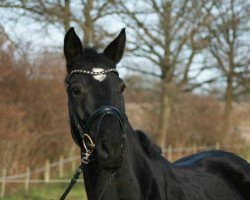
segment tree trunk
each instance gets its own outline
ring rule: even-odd
[[[70,10],[70,0],[65,0],[64,3],[64,14],[63,23],[65,32],[67,32],[69,30],[70,26],[70,15],[71,17]]]
[[[157,134],[157,142],[160,146],[160,147],[164,149],[165,147],[166,141],[169,125],[169,123],[171,115],[173,101],[172,88],[171,88],[169,83],[165,82],[163,84],[162,93],[163,91],[162,97],[161,108],[159,120],[159,124]]]
[[[225,97],[224,103],[225,101],[224,110],[224,119],[223,134],[226,135],[229,133],[230,124],[230,120],[231,114],[233,107],[232,108],[233,100],[233,81],[231,76],[229,75],[227,79],[227,85]]]
[[[93,8],[93,0],[87,0],[86,5],[84,9],[84,13],[85,21],[83,29],[84,34],[83,43],[84,46],[88,46],[92,40],[94,35],[93,26],[93,22],[90,12],[91,14],[91,12]]]
[[[164,46],[164,59],[162,60],[161,67],[163,75],[162,76],[163,81],[162,90],[162,94],[161,107],[160,116],[157,134],[157,143],[163,148],[165,148],[166,139],[168,130],[172,107],[172,95],[173,89],[171,86],[173,71],[174,67],[172,63],[171,62],[170,56],[171,52],[170,50],[171,42],[171,15],[172,5],[171,1],[166,1],[164,8],[165,11],[163,15],[163,25],[165,41]]]
[[[234,60],[235,54],[234,48],[236,35],[236,31],[234,27],[232,27],[232,42],[230,39],[230,34],[228,30],[227,35],[227,39],[229,46],[229,50],[227,56],[228,56],[229,64],[229,71],[227,74],[227,86],[225,96],[225,100],[224,115],[224,119],[223,134],[226,135],[229,133],[230,127],[230,123],[231,113],[233,109],[233,106],[232,106],[234,98],[233,93],[234,88],[233,87],[233,80],[235,72],[235,64]],[[235,18],[234,14],[233,1],[231,1],[231,2],[231,8],[233,15],[233,21]]]

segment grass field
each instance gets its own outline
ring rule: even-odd
[[[58,200],[62,194],[65,190],[68,184],[61,184],[63,183],[57,184],[50,183],[48,184],[31,185],[29,192],[25,192],[23,189],[19,189],[16,191],[8,194],[2,199],[7,200]],[[83,183],[76,183],[76,184],[67,197],[67,200],[87,200],[84,188]]]

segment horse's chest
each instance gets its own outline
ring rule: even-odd
[[[135,178],[131,176],[125,175],[118,177],[115,182],[112,183],[103,196],[103,200],[108,200],[112,199],[117,200],[146,200],[142,198],[141,192],[138,184],[136,184]]]

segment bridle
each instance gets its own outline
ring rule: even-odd
[[[81,164],[77,170],[68,187],[60,199],[60,200],[64,200],[76,182],[80,175],[83,171],[83,167],[89,163],[89,158],[93,151],[95,147],[95,142],[97,138],[99,130],[100,125],[105,116],[110,115],[114,116],[117,120],[122,130],[122,134],[125,134],[125,122],[127,119],[126,115],[121,113],[118,109],[112,106],[102,106],[95,110],[85,123],[83,121],[80,117],[77,111],[72,89],[70,83],[70,79],[73,75],[78,74],[93,75],[91,76],[105,75],[112,72],[118,73],[116,69],[112,68],[110,69],[104,70],[96,72],[88,70],[81,70],[79,69],[71,71],[68,75],[66,79],[68,98],[69,99],[68,103],[71,128],[71,133],[73,138],[75,142],[81,149],[82,158],[81,160]],[[90,130],[91,130],[92,126],[96,121],[98,121],[95,132],[93,139],[89,134]],[[115,174],[113,173],[104,188],[101,194],[98,199],[99,200],[102,196],[107,187],[109,186]],[[76,130],[71,127],[74,126]]]
[[[70,83],[70,79],[73,75],[78,74],[85,74],[94,76],[98,75],[102,75],[113,72],[118,73],[116,69],[112,68],[111,69],[95,72],[87,70],[73,70],[68,76],[66,80],[67,86],[68,99],[69,99],[68,103],[70,119],[71,123],[71,133],[73,138],[76,143],[81,149],[83,153],[83,157],[82,162],[86,164],[88,164],[88,159],[95,146],[95,144],[93,140],[89,134],[91,128],[94,122],[99,118],[100,118],[99,123],[100,124],[103,118],[108,115],[112,115],[116,117],[118,120],[119,124],[122,129],[122,133],[125,134],[124,125],[126,117],[126,115],[121,113],[118,109],[112,106],[102,106],[95,110],[85,123],[83,121],[80,117],[75,104],[73,93]],[[98,135],[98,131],[97,129],[94,136],[94,140],[96,140]],[[77,130],[77,134],[75,131],[72,126],[73,124]]]

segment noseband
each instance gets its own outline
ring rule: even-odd
[[[88,119],[85,124],[78,114],[76,105],[74,100],[73,93],[72,89],[70,85],[70,78],[75,74],[82,74],[96,76],[101,75],[105,75],[108,73],[113,72],[118,73],[116,69],[113,68],[111,69],[96,72],[85,70],[73,70],[68,76],[66,80],[67,85],[68,99],[69,99],[68,103],[70,119],[71,123],[73,123],[77,129],[77,134],[73,129],[71,124],[71,133],[74,140],[79,147],[80,145],[82,156],[82,162],[66,190],[61,197],[60,200],[64,200],[76,182],[80,175],[83,171],[83,167],[89,163],[89,158],[95,147],[95,142],[97,138],[100,125],[105,116],[110,115],[115,116],[122,130],[122,134],[125,134],[125,120],[127,119],[126,115],[121,113],[118,109],[112,106],[102,106],[97,109],[93,113]],[[105,191],[110,184],[116,172],[110,176],[110,177],[99,197],[98,200],[100,200]],[[92,125],[99,119],[98,125],[94,135],[94,139],[89,135]]]

